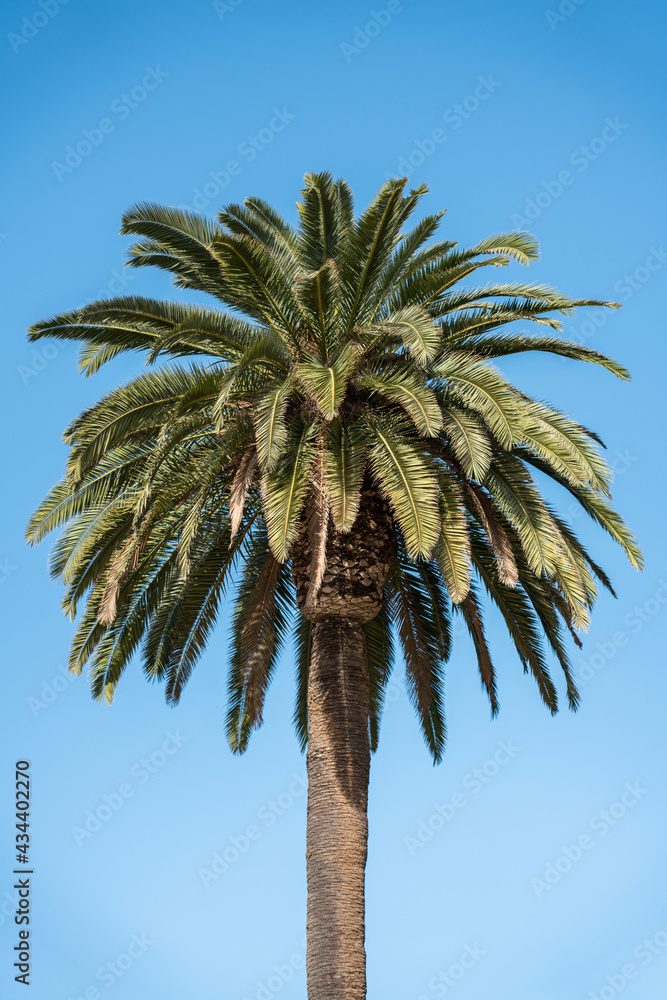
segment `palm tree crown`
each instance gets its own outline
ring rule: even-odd
[[[171,272],[178,288],[207,292],[230,311],[128,296],[99,302],[33,325],[30,338],[54,337],[82,341],[81,368],[89,375],[123,351],[144,351],[147,364],[174,358],[110,393],[71,422],[64,436],[71,449],[66,474],[35,513],[27,533],[33,543],[66,524],[52,554],[52,572],[66,583],[64,609],[73,617],[87,599],[71,650],[70,669],[78,673],[90,660],[93,695],[111,700],[123,669],[140,647],[147,677],[165,681],[167,700],[176,703],[211,633],[227,583],[238,581],[232,636],[228,733],[232,748],[241,752],[261,719],[265,694],[282,646],[293,628],[298,659],[295,725],[303,746],[308,738],[307,684],[313,626],[335,596],[362,622],[368,658],[371,746],[376,748],[383,695],[394,662],[394,625],[405,658],[409,690],[431,754],[438,760],[444,748],[443,667],[451,651],[453,614],[460,615],[472,637],[483,686],[497,712],[496,678],[482,623],[481,587],[499,610],[526,672],[531,672],[550,711],[557,711],[557,694],[546,663],[548,646],[564,672],[570,708],[579,703],[564,638],[586,627],[599,582],[611,590],[607,576],[536,487],[534,469],[566,488],[640,567],[642,554],[608,499],[611,476],[595,434],[560,411],[512,386],[491,362],[505,355],[537,350],[593,362],[626,379],[626,369],[599,353],[558,338],[559,322],[549,314],[614,303],[569,299],[548,286],[514,283],[461,286],[479,268],[537,259],[537,243],[525,232],[494,236],[465,251],[450,241],[431,242],[443,213],[405,227],[426,189],[406,190],[406,179],[389,180],[356,219],[349,185],[325,173],[306,175],[295,229],[259,198],[224,207],[215,222],[175,209],[140,203],[124,216],[122,232],[140,237],[130,250],[130,266],[153,265]],[[532,321],[547,329],[540,336],[514,332],[515,321]]]

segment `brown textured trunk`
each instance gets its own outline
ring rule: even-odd
[[[312,621],[331,616],[367,621],[376,616],[381,608],[383,591],[395,550],[391,518],[387,504],[376,491],[367,488],[363,493],[358,515],[350,531],[344,534],[337,531],[329,518],[325,571],[317,598],[308,605],[309,577],[313,554],[307,517],[303,519],[302,530],[291,550],[293,574],[296,586],[297,603],[304,617]]]
[[[370,764],[368,663],[362,623],[373,618],[381,609],[382,595],[394,550],[391,518],[386,504],[376,491],[365,489],[358,516],[350,532],[340,535],[329,521],[325,571],[317,598],[307,600],[313,545],[306,522],[291,555],[299,607],[304,616],[315,623],[308,683],[309,740],[307,756],[308,784],[307,854],[308,914],[307,976],[309,1000],[366,1000],[365,922],[365,872],[368,833],[367,802]]]
[[[321,618],[315,625],[309,679],[308,703],[309,713],[307,856],[308,899],[307,936],[308,1000],[363,1000],[366,996],[364,887],[368,829],[367,802],[370,762],[368,726],[369,708],[369,686],[365,640],[360,621],[333,616]]]

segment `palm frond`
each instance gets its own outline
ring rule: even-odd
[[[396,567],[389,582],[388,597],[388,606],[391,619],[396,625],[405,661],[408,693],[419,720],[425,740],[435,762],[440,762],[445,746],[446,734],[443,700],[444,672],[442,663],[440,630],[433,620],[428,591],[423,587],[419,572],[406,561]]]
[[[438,539],[440,522],[435,473],[426,456],[420,452],[416,442],[400,434],[400,426],[375,420],[368,423],[372,443],[369,453],[370,467],[390,505],[404,537],[410,557],[429,556]]]
[[[386,600],[379,614],[363,625],[368,664],[368,669],[370,690],[369,734],[371,751],[375,752],[378,746],[380,726],[387,685],[393,669],[395,653],[392,626]]]
[[[305,501],[310,481],[311,468],[316,455],[314,439],[314,428],[310,426],[295,428],[291,447],[273,471],[265,473],[262,479],[262,497],[270,547],[275,556],[281,563],[288,558],[290,547],[298,532],[300,515]]]
[[[268,549],[268,542],[264,538],[256,543],[252,555],[246,562],[234,612],[233,639],[229,685],[229,707],[227,717],[227,734],[231,748],[240,754],[246,749],[251,730],[261,725],[264,700],[290,622],[291,582],[286,565],[279,563]]]

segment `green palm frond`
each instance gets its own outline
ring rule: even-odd
[[[316,451],[314,439],[315,429],[311,426],[301,427],[299,436],[292,438],[294,444],[290,451],[286,453],[274,470],[265,473],[262,479],[262,497],[269,542],[272,551],[277,559],[282,562],[288,558],[290,547],[298,532],[300,515],[304,504],[310,483],[310,472],[316,456]]]
[[[553,712],[558,708],[557,695],[550,678],[540,631],[540,621],[523,589],[503,585],[498,579],[491,556],[478,532],[473,545],[473,558],[477,572],[491,599],[498,608],[525,670],[533,675],[537,681],[540,693],[548,708]],[[564,667],[569,670],[569,662],[563,646],[556,615],[545,630],[551,645],[562,654]],[[533,577],[534,592],[539,592],[539,581]],[[571,707],[576,708],[578,704],[571,699]]]
[[[489,364],[476,358],[453,351],[432,369],[441,386],[444,398],[469,409],[478,414],[504,447],[510,447],[521,439],[521,409],[516,390]]]
[[[300,274],[295,286],[296,295],[303,314],[317,332],[317,337],[321,360],[325,362],[336,349],[339,317],[339,295],[340,289],[337,271],[333,259],[329,259],[319,270]]]
[[[295,707],[293,715],[293,722],[301,751],[305,752],[308,742],[308,684],[314,624],[301,616],[297,616],[294,626],[294,643],[296,658],[296,673],[295,682],[296,688]]]
[[[497,696],[496,675],[484,628],[481,609],[476,590],[472,584],[467,594],[459,605],[455,605],[455,609],[463,619],[471,637],[476,654],[480,679],[489,699],[493,716],[497,715],[499,708]]]
[[[358,362],[359,352],[352,344],[345,344],[332,359],[330,364],[324,364],[316,358],[308,358],[299,363],[295,369],[297,377],[309,397],[314,401],[325,420],[330,421],[336,418],[346,393],[349,378]]]
[[[258,241],[249,237],[230,235],[218,236],[212,244],[213,252],[219,262],[227,284],[233,289],[235,304],[251,317],[273,329],[288,346],[293,346],[295,337],[294,331],[299,321],[300,316],[292,285],[275,260]]]
[[[407,687],[410,699],[417,714],[427,746],[435,762],[441,759],[446,739],[446,730],[444,712],[444,677],[441,628],[436,620],[437,611],[429,601],[429,590],[424,586],[419,570],[406,559],[401,560],[390,579],[388,593],[388,607],[391,618],[396,626],[406,666]]]
[[[299,262],[304,271],[319,271],[335,254],[340,236],[339,225],[340,215],[339,211],[338,192],[332,175],[326,172],[319,174],[305,174],[302,199],[297,205],[300,219],[299,236],[297,243]]]
[[[443,427],[441,436],[447,449],[461,466],[468,477],[479,482],[483,481],[490,468],[492,457],[492,445],[490,435],[480,417],[451,404],[443,413]]]
[[[272,471],[278,462],[285,447],[288,437],[287,426],[285,422],[285,414],[289,399],[290,383],[280,381],[273,385],[256,400],[254,408],[254,423],[257,445],[257,452],[261,470],[268,472]]]
[[[335,527],[342,532],[349,531],[355,520],[360,506],[362,481],[366,464],[366,443],[362,427],[358,422],[343,423],[340,419],[330,423],[326,432],[323,468],[323,481],[329,497],[331,512]]]
[[[413,557],[429,556],[438,539],[440,522],[435,473],[426,456],[420,452],[416,441],[400,434],[400,426],[390,427],[387,421],[376,421],[369,422],[369,434],[372,444],[369,453],[370,466],[383,492],[390,504],[405,541],[409,555]]]
[[[428,260],[405,276],[390,298],[391,308],[398,309],[413,302],[428,307],[433,316],[437,316],[446,301],[447,291],[458,282],[466,278],[480,267],[493,266],[505,266],[513,259],[525,264],[538,258],[538,247],[533,237],[526,233],[511,233],[488,239],[467,250],[448,249],[440,256]]]
[[[386,601],[378,616],[363,624],[363,628],[367,654],[370,694],[370,707],[369,730],[371,751],[375,752],[378,748],[380,725],[384,703],[386,688],[394,666],[395,655],[393,633]]]
[[[443,418],[436,396],[430,388],[413,373],[395,373],[387,370],[376,376],[366,376],[359,379],[358,384],[385,399],[401,407],[414,423],[418,432],[427,437],[436,436],[441,429]]]
[[[470,543],[466,511],[460,491],[455,483],[443,477],[440,483],[441,527],[440,534],[434,549],[434,556],[452,602],[457,605],[464,601],[469,591],[471,582],[470,563]]]
[[[227,733],[232,750],[242,752],[246,749],[251,730],[261,725],[265,695],[291,620],[291,582],[286,565],[278,562],[269,550],[267,539],[259,539],[245,565],[234,614],[233,643],[229,684],[229,707],[227,717]]]
[[[440,338],[438,329],[428,312],[420,307],[412,306],[406,306],[392,314],[377,327],[378,334],[383,338],[388,338],[389,342],[396,341],[402,343],[410,354],[420,363],[428,362],[434,358],[440,345]]]
[[[195,213],[149,203],[140,203],[130,208],[123,216],[121,233],[142,236],[142,240],[131,247],[128,253],[129,266],[137,267],[152,265],[173,273],[177,287],[194,289],[224,298],[224,284],[218,263],[211,249],[212,240],[222,231],[216,224]]]
[[[487,358],[495,358],[532,351],[545,352],[576,360],[586,361],[601,366],[626,381],[630,379],[630,374],[624,366],[603,354],[583,346],[556,338],[508,334],[506,335],[488,336],[480,335],[453,339],[457,350],[469,350],[475,354]]]
[[[400,226],[406,215],[406,202],[415,203],[424,190],[418,190],[408,200],[402,197],[407,179],[396,179],[385,182],[366,210],[348,230],[340,245],[338,258],[347,334],[357,325],[363,325],[363,307],[377,279],[389,262],[400,239]]]
[[[298,277],[300,270],[296,256],[297,246],[296,234],[284,219],[277,214],[268,204],[258,199],[246,199],[243,205],[229,204],[218,213],[218,221],[232,234],[251,237],[259,241],[272,256],[285,275],[290,279]]]
[[[497,455],[483,484],[496,505],[517,531],[523,551],[530,565],[538,575],[553,573],[558,553],[558,537],[548,510],[532,478],[521,462],[509,454]]]

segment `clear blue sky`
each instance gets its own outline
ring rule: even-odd
[[[664,337],[659,307],[666,274],[664,4],[607,0],[543,0],[375,3],[359,3],[175,0],[100,3],[19,0],[2,8],[2,91],[5,95],[3,191],[0,249],[6,283],[3,380],[4,513],[0,579],[4,674],[0,801],[7,808],[16,758],[30,758],[34,777],[33,1000],[92,997],[174,1000],[304,1000],[305,766],[291,729],[293,672],[287,656],[269,698],[266,724],[243,759],[232,758],[224,741],[226,616],[176,711],[165,708],[162,693],[130,669],[111,709],[94,704],[83,679],[68,683],[61,672],[73,626],[60,613],[60,587],[47,578],[47,544],[30,551],[22,541],[26,518],[63,469],[62,429],[72,416],[137,368],[136,358],[123,360],[88,381],[77,373],[74,349],[27,344],[24,329],[39,318],[118,291],[177,297],[164,274],[122,271],[126,240],[117,235],[122,211],[137,200],[196,205],[212,214],[223,202],[259,194],[292,218],[304,171],[328,169],[349,179],[362,206],[386,176],[405,171],[431,188],[424,210],[448,209],[442,232],[466,244],[514,227],[533,229],[543,251],[529,278],[555,284],[571,295],[620,299],[624,310],[568,319],[565,332],[622,360],[635,374],[630,386],[577,362],[522,356],[504,367],[526,389],[574,413],[604,437],[616,469],[615,500],[646,548],[646,571],[637,575],[599,530],[574,522],[613,576],[619,597],[603,596],[575,668],[586,680],[581,712],[550,718],[492,616],[502,707],[493,723],[463,636],[448,669],[449,748],[442,766],[432,768],[397,674],[372,772],[368,882],[369,997],[409,1000],[447,996],[501,1000],[656,999],[667,981],[664,629],[667,617],[664,511]],[[0,854],[0,975],[3,997],[24,996],[12,979],[12,827],[5,823]],[[106,820],[87,838],[76,831],[98,809]],[[204,887],[216,852],[233,862]]]

